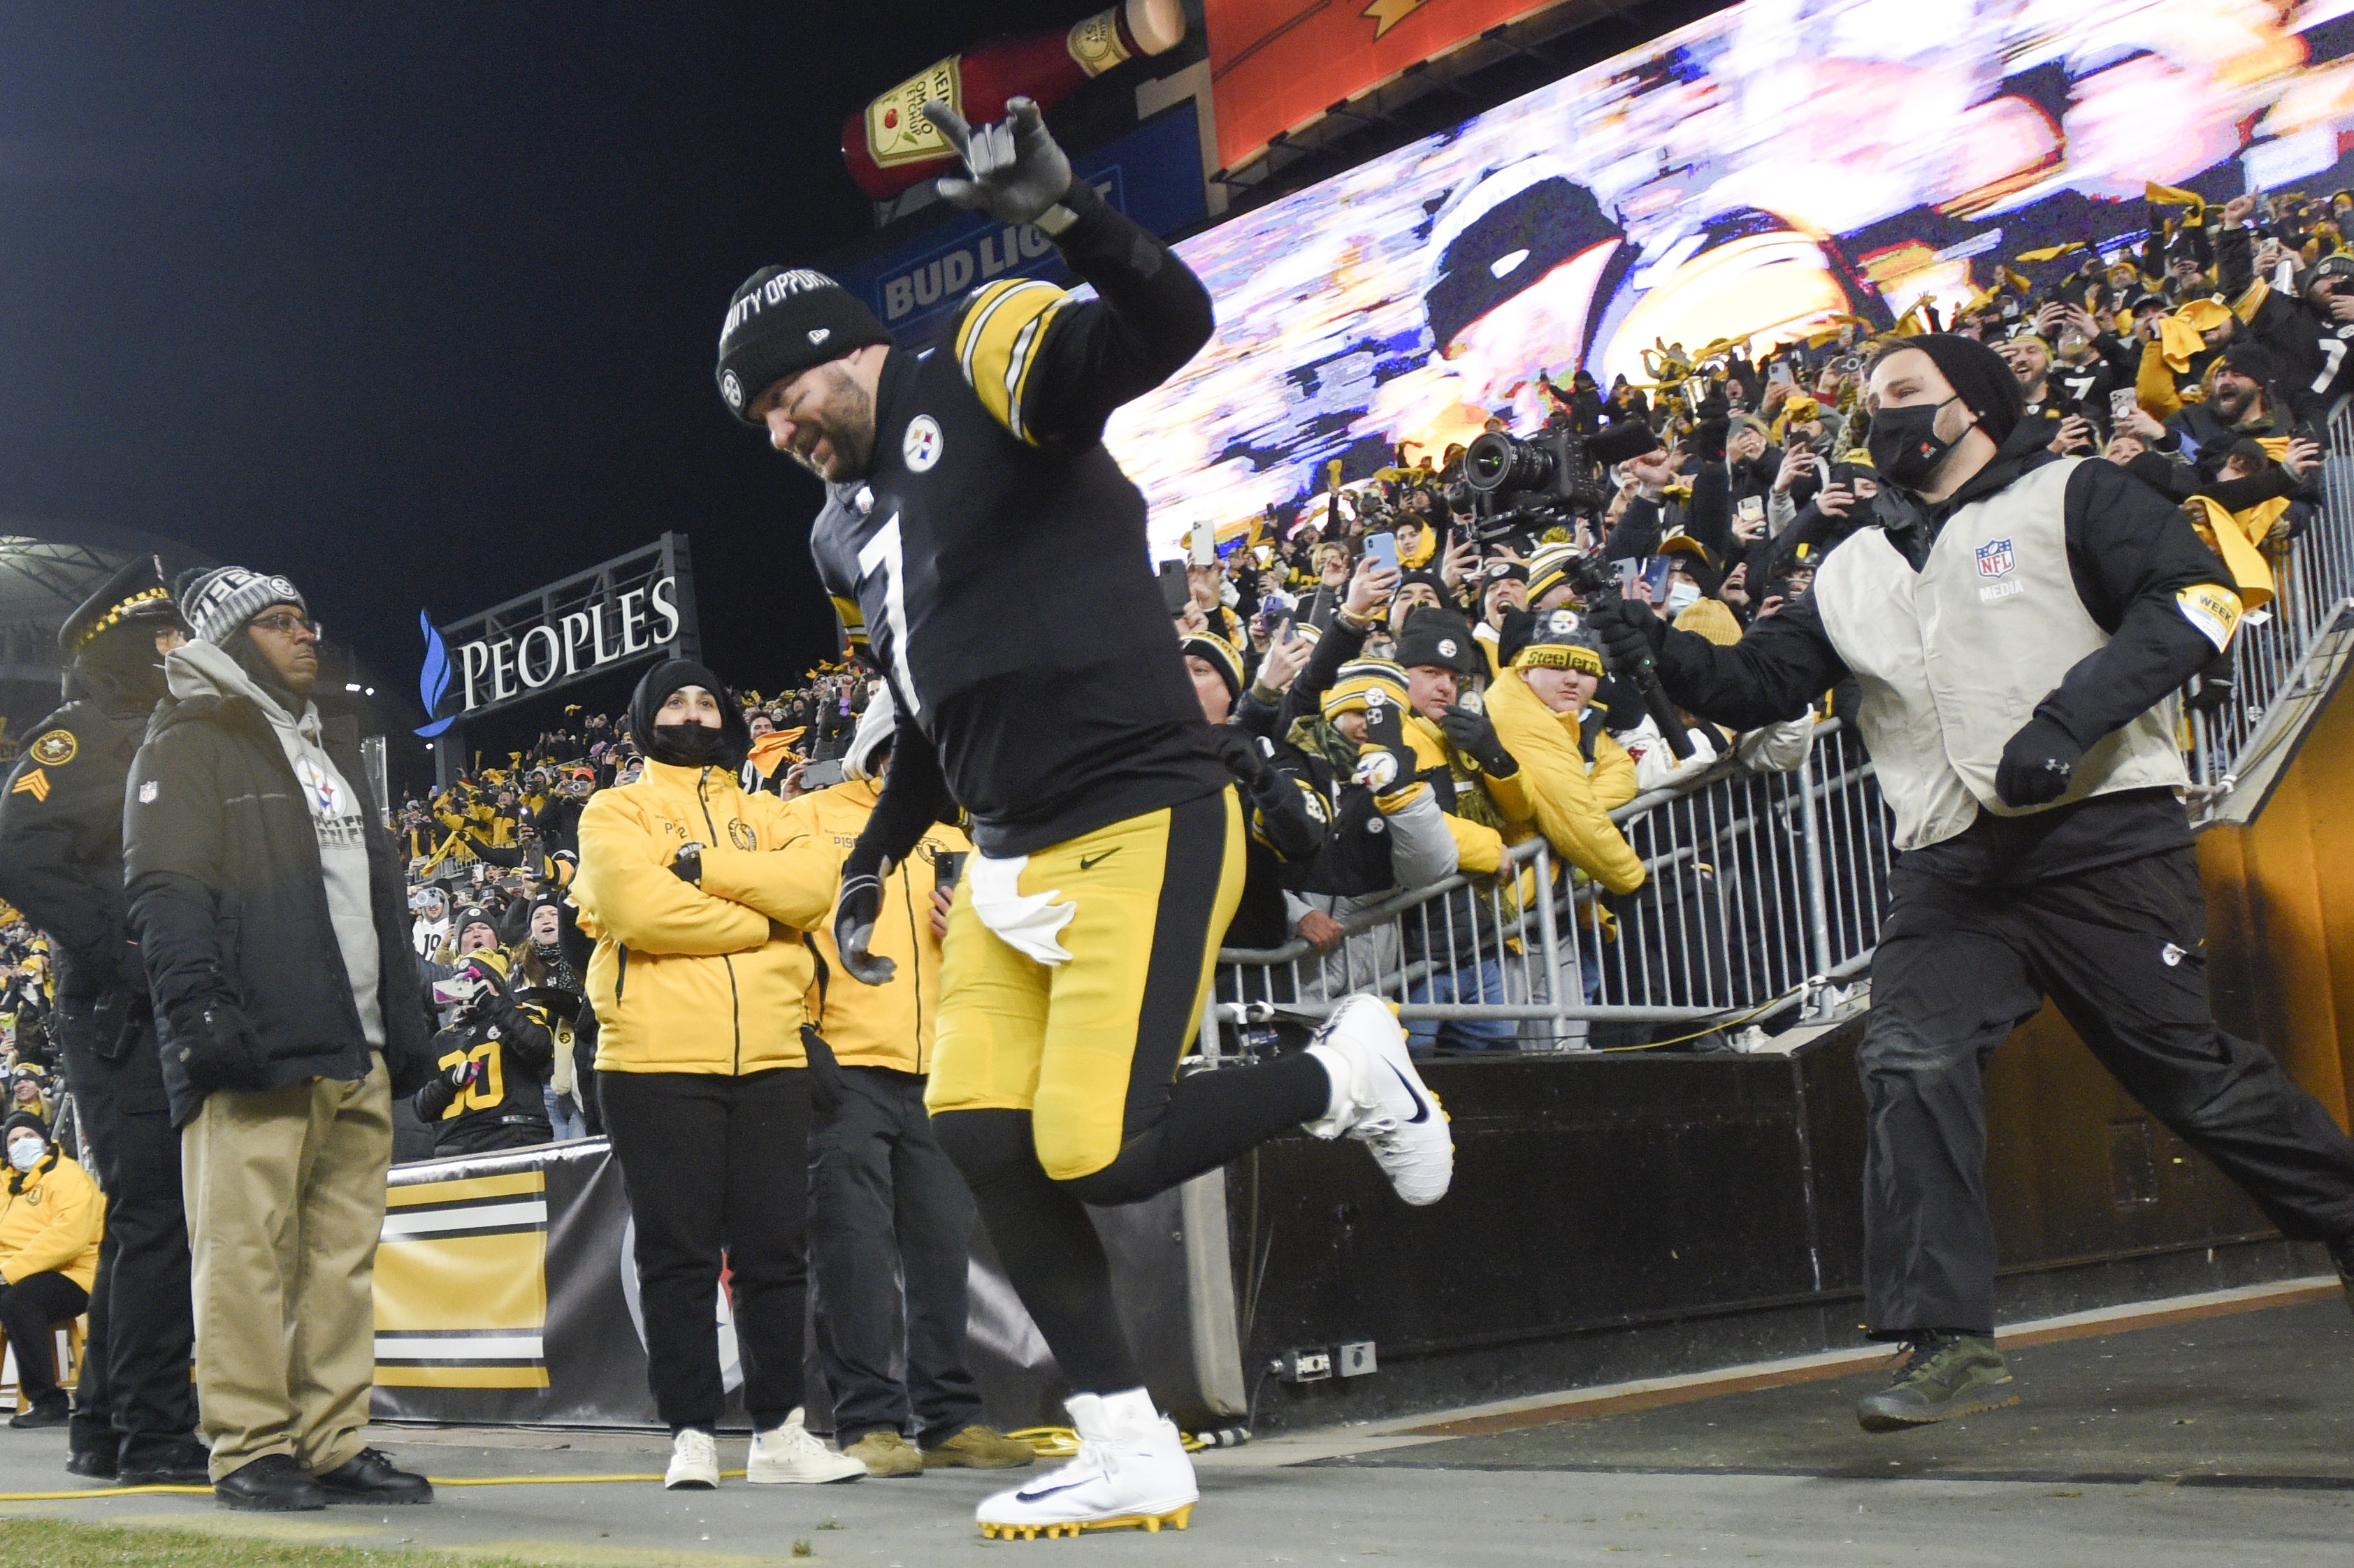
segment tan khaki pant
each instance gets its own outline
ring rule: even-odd
[[[197,1392],[216,1481],[267,1454],[287,1454],[314,1475],[334,1468],[361,1451],[374,1372],[373,1268],[384,1215],[392,1134],[387,1074],[379,1055],[366,1078],[354,1083],[320,1079],[280,1090],[214,1093],[183,1131],[183,1164],[192,1255]]]

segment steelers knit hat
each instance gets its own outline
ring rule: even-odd
[[[273,605],[292,605],[308,617],[307,604],[295,586],[283,576],[260,574],[240,567],[227,566],[183,577],[175,596],[195,638],[217,645],[225,645],[256,615]]]
[[[1228,686],[1230,694],[1240,694],[1244,682],[1243,662],[1237,649],[1224,638],[1204,630],[1191,634],[1181,640],[1181,651],[1183,655],[1202,658],[1216,669]]]
[[[1362,711],[1377,704],[1403,708],[1408,706],[1409,688],[1404,668],[1389,661],[1367,658],[1342,663],[1331,685],[1326,689],[1320,706],[1321,715],[1328,720],[1341,714]]]
[[[1690,605],[1676,617],[1672,624],[1675,630],[1692,632],[1719,646],[1730,646],[1742,641],[1743,629],[1731,609],[1721,600],[1704,597]]]
[[[758,424],[748,411],[760,395],[775,383],[870,344],[890,344],[891,333],[860,300],[828,275],[811,270],[769,267],[757,271],[735,291],[722,329],[716,376],[719,392],[732,413],[747,423]]]
[[[1565,582],[1581,557],[1575,546],[1568,544],[1550,544],[1539,546],[1530,557],[1527,568],[1528,593],[1532,604]]]
[[[1564,668],[1579,670],[1600,678],[1606,673],[1604,658],[1596,639],[1574,611],[1556,609],[1541,616],[1510,662],[1512,668]]]

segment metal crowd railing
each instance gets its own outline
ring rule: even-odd
[[[1790,771],[1755,770],[1730,758],[1692,780],[1643,795],[1610,814],[1648,870],[1644,886],[1627,896],[1605,896],[1580,874],[1559,877],[1559,859],[1541,838],[1513,846],[1506,871],[1490,878],[1461,875],[1385,899],[1341,920],[1346,938],[1327,953],[1299,938],[1279,948],[1222,950],[1214,997],[1200,1023],[1200,1053],[1212,1064],[1253,1051],[1278,1021],[1313,1022],[1361,991],[1394,1001],[1415,1042],[1552,1052],[1722,1031],[1737,1050],[1755,1042],[1747,1032],[1797,1007],[1804,1019],[1829,1019],[1852,1004],[1877,940],[1893,850],[1872,762],[1854,732],[1834,718],[1817,725],[1804,758]],[[2339,630],[2354,630],[2354,409],[2341,408],[2331,419],[2320,516],[2275,556],[2276,599],[2244,620],[2232,645],[2235,681],[2228,700],[2211,711],[2186,714],[2185,755],[2193,819],[2209,817],[2258,756],[2287,734],[2298,696],[2317,688]]]

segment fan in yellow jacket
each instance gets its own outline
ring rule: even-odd
[[[5,1187],[0,1189],[0,1326],[15,1352],[20,1381],[18,1409],[9,1425],[20,1428],[65,1425],[69,1419],[67,1397],[56,1381],[48,1348],[51,1326],[69,1321],[88,1309],[103,1228],[106,1200],[82,1169],[48,1142],[47,1126],[37,1116],[20,1111],[8,1115],[0,1128],[8,1160]]]
[[[658,1416],[674,1435],[666,1487],[712,1487],[719,1479],[712,1436],[725,1405],[713,1306],[726,1259],[744,1372],[743,1399],[756,1433],[747,1470],[752,1481],[839,1481],[866,1473],[860,1462],[830,1451],[804,1428],[801,1413],[810,1095],[801,1001],[816,967],[805,933],[823,921],[835,896],[837,853],[790,822],[783,800],[744,792],[737,779],[751,739],[739,703],[700,664],[673,659],[651,669],[633,694],[630,724],[646,756],[642,778],[592,796],[578,821],[579,864],[570,893],[595,940],[586,990],[599,1023],[597,1094],[631,1209],[651,1387]]]
[[[1544,835],[1554,852],[1615,894],[1631,893],[1645,882],[1646,869],[1606,814],[1637,795],[1634,761],[1587,711],[1587,704],[1603,675],[1603,660],[1573,612],[1555,609],[1539,617],[1532,638],[1513,653],[1511,670],[1489,691],[1489,714],[1507,748],[1522,766],[1516,777],[1529,808],[1526,818],[1509,817],[1507,833],[1529,821]]]

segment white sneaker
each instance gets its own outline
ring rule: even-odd
[[[711,1434],[689,1426],[674,1436],[673,1454],[664,1477],[664,1488],[671,1489],[715,1489],[718,1485],[719,1472],[715,1441]]]
[[[830,1449],[803,1425],[804,1410],[796,1407],[779,1427],[754,1434],[746,1478],[752,1484],[824,1483],[855,1480],[869,1473],[862,1460]]]
[[[1082,1531],[1135,1527],[1157,1532],[1165,1523],[1183,1531],[1199,1495],[1191,1463],[1174,1424],[1157,1414],[1148,1392],[1140,1388],[1112,1395],[1075,1394],[1066,1402],[1081,1443],[1075,1459],[1026,1485],[990,1497],[978,1506],[975,1516],[984,1538],[1077,1536]]]
[[[1377,998],[1360,994],[1344,1000],[1312,1037],[1306,1050],[1323,1063],[1332,1081],[1332,1097],[1325,1116],[1303,1125],[1312,1135],[1325,1139],[1346,1137],[1363,1142],[1405,1202],[1418,1206],[1432,1204],[1445,1195],[1452,1180],[1454,1148],[1444,1108],[1420,1078],[1395,1018]]]

